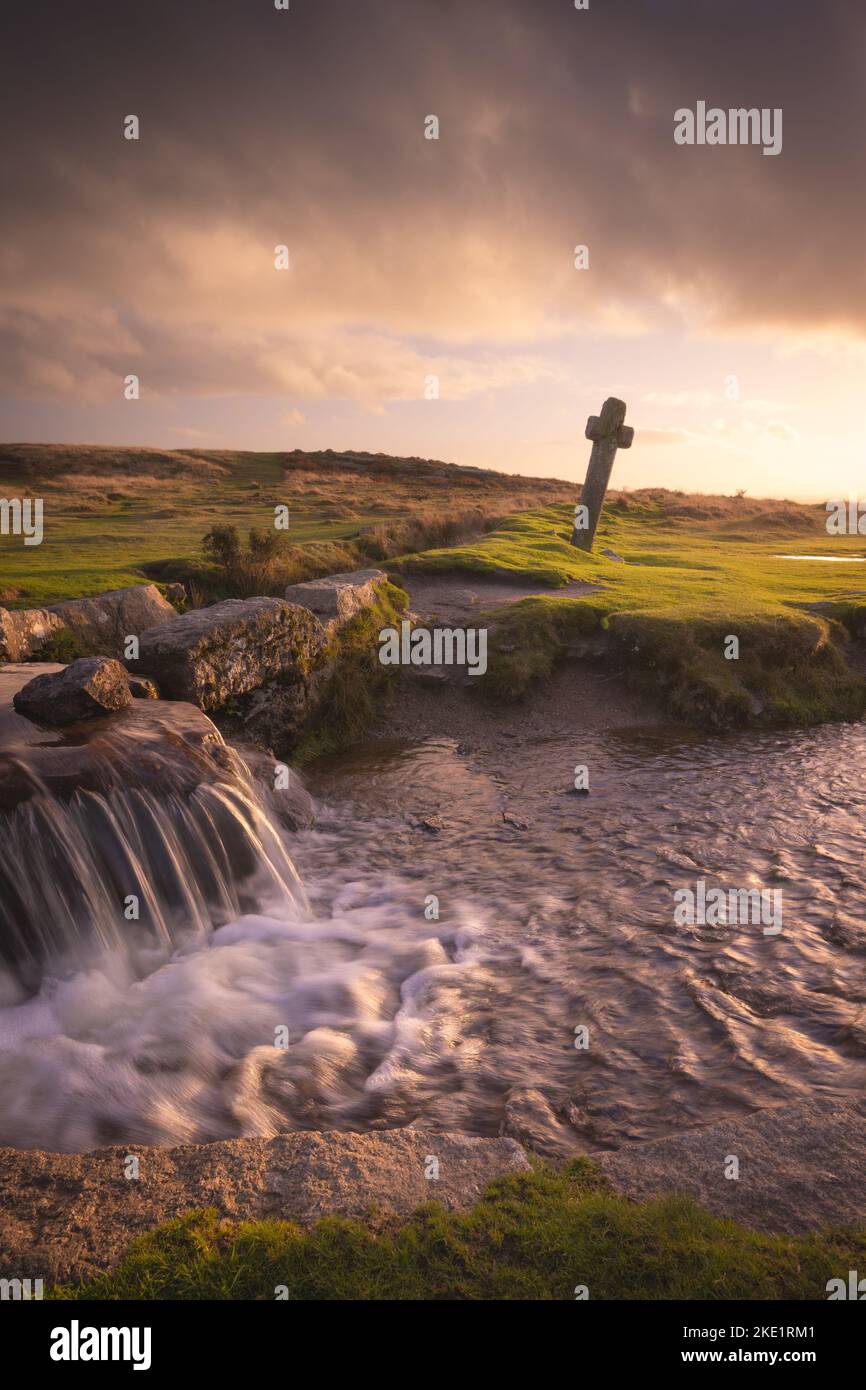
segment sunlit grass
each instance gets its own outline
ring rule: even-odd
[[[828,1280],[866,1263],[866,1231],[839,1231],[796,1237],[763,1234],[714,1217],[690,1199],[676,1196],[636,1203],[611,1193],[592,1162],[579,1159],[559,1174],[545,1168],[496,1180],[470,1212],[451,1214],[431,1202],[400,1226],[374,1216],[366,1222],[326,1218],[307,1231],[287,1222],[223,1223],[214,1212],[193,1212],[135,1241],[116,1270],[79,1288],[55,1289],[51,1296],[78,1299],[274,1300],[279,1288],[291,1300],[573,1300],[582,1286],[591,1299],[794,1299],[825,1300]]]
[[[820,513],[793,506],[787,535],[783,504],[758,504],[753,515],[724,512],[719,516],[681,518],[671,514],[670,495],[663,502],[616,503],[608,508],[591,555],[570,545],[572,509],[556,505],[511,518],[489,535],[471,544],[405,557],[401,564],[408,572],[512,575],[552,587],[548,593],[497,609],[486,617],[494,632],[486,688],[503,699],[523,695],[534,680],[548,675],[571,643],[601,633],[607,648],[640,682],[659,692],[677,717],[708,725],[810,723],[835,718],[858,718],[866,708],[866,684],[846,665],[841,648],[848,636],[866,630],[866,583],[852,566],[778,559],[779,552],[793,548],[810,554],[864,554],[863,537],[828,537]],[[555,589],[577,579],[599,586],[596,592],[575,598],[558,597]],[[727,636],[739,638],[739,659],[725,658]],[[603,549],[613,550],[625,563],[603,556]]]
[[[686,521],[673,518],[659,506],[619,512],[613,507],[606,512],[591,555],[569,545],[573,510],[566,506],[551,506],[510,518],[491,534],[467,545],[405,557],[405,568],[418,572],[468,571],[483,574],[513,574],[556,587],[578,579],[604,585],[604,592],[590,600],[598,611],[608,613],[638,609],[694,616],[736,612],[783,612],[820,600],[835,599],[844,604],[856,589],[866,618],[866,578],[847,566],[777,559],[793,539],[798,552],[866,555],[866,538],[828,536],[815,515],[815,529],[806,542],[799,527],[786,537],[776,526],[766,527],[759,516],[747,522]],[[623,565],[602,555],[604,549],[613,550],[627,562]]]
[[[19,538],[0,537],[0,604],[25,608],[144,582],[205,578],[201,539],[216,524],[233,524],[245,538],[250,529],[272,526],[276,504],[290,507],[290,526],[286,536],[294,550],[307,549],[298,579],[328,572],[329,559],[339,552],[337,568],[352,568],[410,548],[439,544],[482,532],[487,523],[566,492],[568,485],[496,474],[475,475],[435,461],[370,458],[364,465],[328,452],[302,456],[240,451],[171,451],[80,446],[0,446],[0,496],[40,496],[44,503],[44,540],[40,546],[25,547]]]

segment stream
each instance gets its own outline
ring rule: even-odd
[[[515,739],[504,752],[471,751],[444,737],[417,743],[374,742],[314,764],[307,777],[318,811],[315,827],[289,834],[248,793],[210,792],[202,808],[172,816],[172,875],[194,891],[204,849],[227,831],[243,846],[244,884],[232,887],[221,870],[219,909],[191,913],[184,893],[160,914],[161,929],[126,951],[102,933],[100,950],[47,971],[35,994],[5,978],[0,1016],[0,1144],[74,1151],[112,1143],[180,1143],[304,1128],[368,1129],[407,1125],[488,1135],[502,1132],[514,1097],[539,1094],[551,1142],[575,1153],[653,1137],[806,1096],[850,1097],[866,1082],[866,893],[863,879],[866,725],[717,737],[653,727],[577,737]],[[782,891],[783,930],[767,936],[758,925],[677,925],[673,895],[701,880],[709,886]],[[113,806],[114,824],[134,842],[138,812]],[[589,768],[589,795],[574,792],[577,763]]]

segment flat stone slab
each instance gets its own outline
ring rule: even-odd
[[[373,1202],[388,1212],[405,1216],[432,1198],[451,1210],[469,1208],[491,1180],[504,1173],[528,1171],[530,1166],[522,1146],[510,1138],[483,1138],[403,1129],[377,1133],[296,1132],[269,1139],[241,1139],[172,1148],[116,1146],[78,1155],[0,1149],[0,1276],[65,1281],[91,1277],[117,1263],[134,1237],[192,1209],[215,1207],[222,1217],[240,1221],[279,1217],[307,1225],[324,1215],[363,1216]],[[139,1156],[139,1180],[124,1177],[126,1158],[131,1152]],[[428,1155],[438,1159],[439,1180],[425,1177]]]
[[[376,586],[387,578],[386,573],[376,568],[336,574],[290,586],[286,589],[285,596],[286,600],[310,609],[331,631],[341,628],[358,613],[373,603],[376,595]]]
[[[190,1210],[211,1207],[228,1220],[287,1219],[306,1225],[328,1214],[363,1217],[372,1204],[402,1218],[433,1198],[449,1209],[468,1209],[495,1176],[530,1170],[526,1152],[516,1140],[402,1129],[376,1133],[296,1132],[269,1139],[240,1139],[169,1148],[120,1145],[75,1155],[0,1148],[0,1277],[80,1280],[115,1266],[134,1237]],[[866,1167],[866,1101],[843,1105],[827,1101],[785,1106],[654,1141],[627,1145],[613,1153],[593,1154],[615,1189],[634,1200],[675,1192],[691,1194],[715,1214],[758,1229],[794,1234],[825,1226],[863,1226]],[[139,1180],[124,1177],[128,1154],[139,1156]],[[723,1177],[730,1154],[740,1158],[739,1180]],[[439,1180],[425,1177],[430,1155],[439,1161]]]
[[[866,1102],[817,1101],[758,1111],[751,1115],[653,1141],[625,1145],[614,1152],[593,1155],[617,1191],[636,1199],[675,1192],[691,1195],[716,1215],[765,1231],[794,1234],[828,1225],[866,1225]],[[726,1179],[725,1166],[730,1154],[739,1158],[739,1179]]]

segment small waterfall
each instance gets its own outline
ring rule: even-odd
[[[53,794],[21,760],[13,770],[28,781],[31,795],[0,814],[0,959],[25,986],[35,988],[46,971],[60,971],[103,952],[154,946],[168,952],[173,946],[201,937],[268,900],[303,908],[306,898],[280,829],[260,797],[242,760],[221,744],[216,751],[219,761],[173,747],[170,740],[155,767],[152,752],[142,786],[141,769],[120,758],[105,759],[104,787],[79,789],[66,799]]]

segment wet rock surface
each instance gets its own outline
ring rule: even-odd
[[[256,786],[258,793],[269,810],[280,823],[291,831],[313,827],[316,819],[315,803],[306,786],[300,773],[270,755],[256,744],[233,739],[232,747],[243,759],[248,768]]]
[[[149,785],[167,790],[179,785],[189,788],[218,775],[225,750],[220,732],[206,715],[190,704],[150,699],[130,699],[122,710],[55,727],[35,722],[18,711],[16,697],[37,676],[62,676],[68,668],[49,663],[38,664],[20,663],[0,666],[0,810],[6,810],[44,791],[65,799],[79,790],[104,790],[114,785]]]

